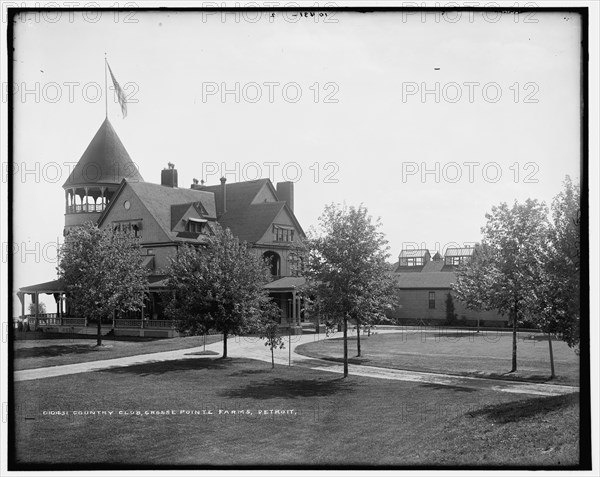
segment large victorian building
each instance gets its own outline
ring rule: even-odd
[[[300,324],[299,300],[295,292],[304,284],[304,278],[295,275],[290,252],[305,235],[294,214],[294,191],[292,182],[282,182],[274,186],[269,179],[232,183],[221,177],[220,185],[206,186],[194,180],[190,187],[179,187],[177,170],[171,162],[161,172],[161,184],[145,182],[108,119],[105,119],[76,166],[63,186],[65,193],[65,234],[73,227],[92,221],[100,227],[125,228],[132,230],[139,238],[145,254],[144,266],[148,269],[150,284],[148,298],[142,311],[135,316],[121,317],[115,321],[116,332],[149,336],[173,336],[172,324],[163,317],[162,298],[166,281],[164,273],[170,259],[183,244],[204,244],[216,223],[230,230],[238,238],[249,243],[254,251],[266,259],[271,266],[272,282],[265,286],[281,308],[280,325],[297,330]],[[36,303],[41,293],[52,294],[56,301],[56,312],[36,317],[43,326],[60,329],[86,326],[85,318],[70,316],[68,302],[60,279],[49,282],[21,288],[19,294],[24,316],[26,298]]]

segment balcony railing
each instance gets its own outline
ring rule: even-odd
[[[92,204],[82,204],[80,205],[71,205],[67,206],[67,213],[78,213],[103,212],[106,208],[106,204],[98,204],[100,205]]]

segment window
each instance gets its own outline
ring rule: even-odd
[[[133,235],[138,238],[141,238],[142,236],[140,232],[142,229],[142,221],[135,221],[133,222],[116,222],[112,223],[114,232],[128,233]]]
[[[191,217],[187,219],[186,228],[186,232],[197,233],[201,233],[201,234],[205,233],[206,229],[205,230],[205,225],[207,221],[204,219],[198,219]]]
[[[203,224],[201,223],[195,222],[191,222],[191,221],[187,223],[186,230],[188,232],[198,233],[202,233],[203,229]]]
[[[465,256],[454,256],[450,257],[446,257],[446,265],[452,265],[457,266],[462,264],[466,262],[467,261],[469,257]]]
[[[429,309],[435,309],[435,292],[431,291],[429,293]]]
[[[274,231],[273,229],[275,241],[282,242],[293,242],[294,238],[294,229],[290,227],[278,226],[274,226]]]
[[[409,257],[405,259],[406,261],[406,266],[420,266],[424,265],[424,261],[423,257]]]

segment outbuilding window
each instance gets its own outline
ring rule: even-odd
[[[434,291],[430,291],[429,294],[429,309],[435,309],[435,293]]]

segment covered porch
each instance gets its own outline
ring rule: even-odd
[[[269,291],[269,295],[275,303],[277,303],[280,309],[279,325],[282,329],[289,330],[294,334],[302,334],[302,322],[305,320],[302,303],[302,299],[299,293],[306,283],[305,277],[282,277],[264,286],[265,289]]]
[[[97,322],[92,323],[85,317],[72,316],[69,304],[69,300],[62,280],[59,279],[20,288],[17,295],[21,304],[21,314],[17,317],[13,317],[13,329],[21,331],[34,331],[39,329],[50,332],[86,334],[95,334],[97,330]],[[166,290],[164,286],[165,280],[163,276],[151,276],[148,294],[140,311],[128,313],[124,316],[108,316],[102,320],[103,333],[113,330],[114,334],[123,336],[174,337],[179,335],[172,320],[162,319],[162,308],[161,293]],[[53,295],[56,305],[56,311],[52,313],[40,313],[38,305],[33,307],[33,313],[26,313],[26,309],[32,304],[39,304],[39,298],[41,294]]]

